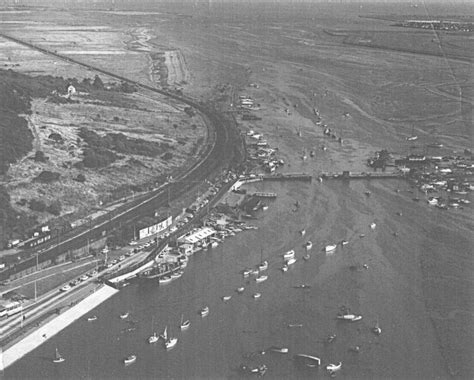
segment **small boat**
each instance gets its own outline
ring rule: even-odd
[[[211,248],[216,248],[217,247],[219,243],[217,241],[213,241],[211,244]]]
[[[87,318],[87,321],[94,321],[98,319],[99,318],[95,315],[93,316],[91,316]]]
[[[353,346],[349,348],[349,351],[357,353],[360,352],[360,346],[356,345],[357,346]]]
[[[210,307],[207,306],[203,307],[200,311],[201,318],[202,317],[204,317],[208,315],[209,313],[209,308]]]
[[[258,283],[265,282],[263,281],[267,280],[268,276],[266,275],[261,275],[254,280]]]
[[[300,231],[301,236],[305,236],[306,231],[304,230],[306,229],[304,229]]]
[[[348,244],[349,242],[346,240],[342,240],[341,242],[341,246],[344,246]]]
[[[321,365],[321,359],[315,356],[304,354],[297,354],[293,356],[294,360],[299,362],[303,364],[308,367],[313,368]]]
[[[242,273],[243,277],[245,278],[249,277],[250,273],[251,273],[251,269],[245,269]]]
[[[311,288],[311,285],[306,284],[302,284],[300,285],[294,286],[294,288],[306,289]]]
[[[167,330],[167,326],[165,326],[165,328],[162,334],[160,334],[160,338],[161,338],[166,341],[168,338]]]
[[[148,338],[148,343],[151,344],[156,343],[159,339],[159,338],[156,333],[156,332]]]
[[[165,284],[169,283],[174,279],[170,276],[165,276],[160,278],[159,279],[159,284]]]
[[[370,228],[373,229],[377,228],[376,227],[376,222],[375,224],[374,222],[370,224]]]
[[[313,242],[310,241],[306,242],[305,246],[306,250],[310,250],[312,247],[312,243]]]
[[[183,269],[178,271],[174,272],[170,274],[170,276],[172,279],[176,279],[181,277],[184,273]]]
[[[60,363],[65,361],[66,360],[62,357],[57,348],[56,348],[55,352],[55,356],[53,360],[54,363]]]
[[[268,269],[268,261],[263,261],[258,267],[259,271],[263,271]]]
[[[188,320],[184,321],[184,315],[182,315],[181,319],[180,328],[182,331],[188,329],[190,326],[190,321]]]
[[[288,324],[288,328],[299,328],[303,327],[303,324]]]
[[[361,315],[347,314],[339,314],[341,315],[337,315],[337,319],[350,321],[353,322],[358,321],[362,319],[362,317]]]
[[[326,340],[327,343],[331,343],[335,340],[336,336],[336,334],[333,334],[329,336]]]
[[[232,296],[230,295],[226,296],[224,296],[223,295],[222,300],[225,302],[231,299]]]
[[[123,361],[125,365],[127,365],[131,364],[135,362],[137,358],[136,355],[128,355],[130,356],[126,357]]]
[[[305,254],[303,257],[304,260],[309,260],[311,257],[311,255],[309,254]]]
[[[327,370],[329,374],[333,374],[333,373],[338,371],[340,370],[342,366],[342,362],[337,363],[339,364],[329,364],[326,366],[326,370]]]
[[[285,259],[286,261],[286,259],[290,259],[294,257],[295,253],[295,251],[293,250],[291,250],[287,252],[283,255],[284,260]]]
[[[240,287],[236,289],[237,293],[241,294],[242,293],[244,292],[245,288],[244,287]]]
[[[289,265],[287,266],[294,264],[296,262],[296,258],[292,257],[294,258],[291,258],[286,261],[286,265]]]
[[[280,269],[284,272],[288,271],[289,268],[288,265],[285,264],[285,265]]]
[[[376,335],[380,335],[381,333],[382,332],[380,326],[379,328],[379,323],[377,322],[375,326],[372,328],[372,332]]]
[[[258,275],[259,274],[259,270],[257,269],[255,269],[251,271],[251,274],[254,275]]]
[[[257,299],[261,297],[261,293],[254,293],[253,296],[254,299]]]
[[[177,341],[178,343],[178,338],[174,337],[170,337],[169,339],[165,341],[165,347],[166,349],[170,349],[177,345]]]
[[[289,349],[286,347],[281,347],[273,346],[269,348],[268,351],[285,354],[289,352]]]
[[[337,247],[337,245],[333,244],[335,245],[327,245],[325,248],[325,252],[330,252],[334,251]]]
[[[129,312],[125,312],[127,313],[120,314],[120,319],[124,319],[128,318],[129,314]]]

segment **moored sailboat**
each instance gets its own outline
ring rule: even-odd
[[[190,320],[188,320],[184,321],[184,315],[181,316],[180,328],[182,331],[188,329],[190,326]]]
[[[53,360],[54,363],[60,363],[66,360],[61,356],[62,355],[58,352],[60,351],[56,348],[55,352],[55,356]]]

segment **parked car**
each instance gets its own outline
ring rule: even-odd
[[[69,285],[65,285],[59,289],[61,290],[59,291],[64,292],[69,291],[71,288],[71,286]]]

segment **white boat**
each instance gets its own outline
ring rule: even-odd
[[[261,297],[261,293],[254,293],[253,296],[253,298],[257,299]]]
[[[263,271],[268,269],[268,261],[263,261],[258,267],[259,271]]]
[[[216,248],[217,247],[219,243],[217,241],[213,241],[211,244],[211,248]]]
[[[321,362],[321,359],[315,356],[304,354],[296,354],[295,356],[294,354],[294,359],[303,363],[308,367],[315,367],[320,366]]]
[[[338,371],[342,368],[342,362],[337,363],[339,364],[329,364],[326,366],[326,370],[331,374]]]
[[[62,357],[57,348],[56,348],[55,352],[55,356],[53,360],[54,363],[60,363],[65,361],[66,360]]]
[[[325,248],[325,252],[330,252],[334,251],[337,247],[337,245],[333,244],[335,245],[327,245]]]
[[[224,296],[223,295],[222,300],[225,302],[231,299],[232,296],[230,295],[226,296]]]
[[[129,312],[127,312],[120,315],[121,320],[122,319],[124,319],[128,318],[129,314]]]
[[[374,222],[370,224],[370,228],[373,229],[377,228],[376,227],[376,222],[375,224]]]
[[[309,260],[311,258],[310,254],[307,254],[303,256],[304,261],[305,260]]]
[[[159,284],[165,284],[169,283],[174,279],[170,276],[165,276],[160,278],[159,279]]]
[[[381,333],[382,332],[380,326],[379,328],[379,323],[377,322],[375,326],[372,328],[372,332],[377,335],[380,335]]]
[[[310,250],[312,247],[312,243],[313,242],[310,241],[306,242],[305,246],[306,250]]]
[[[245,278],[249,277],[250,273],[251,273],[251,269],[245,269],[242,273],[243,277]]]
[[[304,230],[306,229],[304,229],[300,231],[301,236],[305,236],[306,231]]]
[[[200,311],[200,315],[203,317],[207,316],[209,313],[209,308],[210,307],[207,306],[203,307]]]
[[[177,341],[178,343],[178,338],[174,337],[172,337],[165,341],[165,347],[166,349],[170,349],[177,345]]]
[[[148,343],[151,344],[156,343],[159,339],[159,338],[156,333],[156,332],[148,338]]]
[[[285,265],[280,269],[284,272],[288,271],[289,268],[288,265],[285,264]]]
[[[180,328],[182,331],[188,329],[190,326],[190,321],[188,320],[184,321],[184,315],[182,315],[181,319]]]
[[[286,261],[286,265],[289,265],[287,266],[294,264],[296,262],[296,258],[292,257],[294,258],[291,258]]]
[[[349,314],[341,314],[337,316],[337,319],[351,321],[351,322],[358,321],[362,319],[362,317],[361,315]]]
[[[131,364],[135,362],[137,358],[136,355],[129,355],[128,357],[123,360],[125,365]]]
[[[160,334],[160,338],[161,338],[166,341],[168,338],[167,330],[167,326],[165,326],[165,328],[162,334]]]
[[[98,319],[98,317],[94,315],[95,316],[91,316],[86,319],[89,321],[94,321]]]
[[[295,255],[295,251],[293,250],[291,250],[287,252],[283,255],[284,260],[285,259],[286,261],[286,259],[290,259],[294,257]]]
[[[178,270],[178,271],[171,273],[170,276],[172,279],[176,279],[181,277],[183,275],[184,271],[182,270]]]
[[[236,289],[237,293],[241,294],[242,293],[244,292],[245,288],[244,287],[240,287]]]
[[[263,281],[267,280],[268,276],[266,275],[261,275],[254,280],[258,283],[265,282]]]
[[[342,240],[341,243],[342,246],[344,246],[348,244],[349,242],[346,240]]]
[[[289,352],[289,349],[286,347],[281,347],[273,346],[269,348],[269,351],[279,353],[285,354]]]

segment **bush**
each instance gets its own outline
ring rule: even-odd
[[[34,161],[37,162],[45,162],[49,159],[48,158],[44,153],[45,152],[40,151],[36,151],[35,156],[33,158]]]
[[[99,90],[103,90],[104,89],[104,85],[101,79],[97,74],[94,79],[93,85],[92,85],[95,89]]]
[[[49,183],[58,180],[60,176],[60,173],[48,171],[42,171],[35,179],[35,181],[45,183]]]
[[[46,206],[46,211],[56,216],[60,215],[60,213],[62,209],[61,203],[58,201],[56,201],[52,203],[47,207]]]
[[[173,157],[171,152],[166,152],[161,158],[164,160],[169,161]]]
[[[29,205],[28,206],[32,211],[43,212],[46,210],[46,204],[40,200],[34,199],[33,199],[29,201]]]
[[[86,181],[86,178],[84,174],[80,173],[76,178],[73,179],[78,182],[83,183]]]
[[[53,132],[47,137],[52,140],[53,140],[58,143],[62,143],[64,142],[63,138],[59,133]]]

